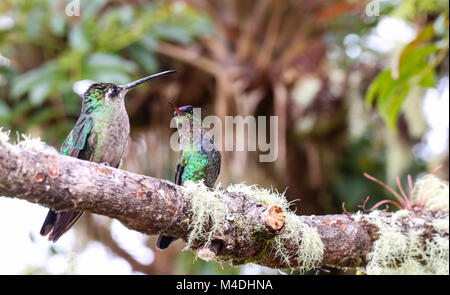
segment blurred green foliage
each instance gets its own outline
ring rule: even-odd
[[[440,13],[447,10],[447,17],[448,15],[448,0],[429,0],[425,1],[421,0],[405,0],[395,4],[395,8],[392,12],[392,16],[409,20],[413,20],[415,18],[424,14],[433,14]]]
[[[434,13],[438,15],[435,19],[427,24],[416,37],[415,39],[405,46],[395,62],[393,67],[384,69],[374,80],[370,86],[366,94],[366,102],[370,105],[376,103],[376,108],[381,116],[392,130],[397,131],[397,118],[404,101],[408,96],[413,87],[418,86],[426,88],[431,88],[436,86],[436,77],[435,72],[442,60],[448,54],[449,44],[449,10],[448,1],[419,1],[404,1],[398,8],[393,11],[393,15],[404,17],[408,19],[422,12]]]

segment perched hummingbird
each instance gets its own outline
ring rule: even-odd
[[[74,127],[61,147],[61,154],[81,159],[104,164],[116,168],[120,165],[121,159],[128,142],[130,128],[128,115],[125,108],[124,99],[127,92],[134,87],[151,79],[169,74],[176,71],[166,71],[148,76],[125,85],[120,86],[110,83],[94,83],[84,92],[81,113]],[[76,222],[83,212],[74,211],[72,210],[60,212],[49,210],[40,232],[41,236],[45,236],[50,233],[49,240],[55,242]]]
[[[212,138],[201,126],[200,119],[193,115],[193,107],[189,105],[178,108],[176,105],[169,101],[174,110],[174,114],[180,138],[180,151],[177,163],[175,175],[175,184],[182,185],[186,180],[196,181],[203,180],[206,186],[212,188],[220,172],[221,160],[221,155],[214,143]],[[167,248],[176,238],[165,236],[159,236],[157,242],[157,247],[162,250]],[[187,120],[189,124],[187,129],[183,124],[183,120]],[[200,136],[195,136],[196,132]],[[202,130],[193,130],[197,128]]]

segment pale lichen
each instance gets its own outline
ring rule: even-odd
[[[413,195],[415,203],[422,203],[426,209],[431,210],[443,210],[441,209],[449,210],[449,187],[448,182],[440,179],[434,175],[429,174],[416,181],[414,186]]]
[[[448,262],[449,246],[448,239],[436,234],[429,238],[424,237],[425,228],[421,227],[418,229],[411,227],[405,230],[402,225],[402,218],[408,218],[410,213],[406,214],[404,209],[389,216],[387,216],[379,211],[375,211],[363,217],[368,222],[377,226],[378,230],[378,238],[374,243],[373,250],[368,256],[369,262],[365,269],[365,273],[370,274],[449,274]],[[448,214],[446,220],[446,226],[441,222],[439,225],[441,230],[445,231],[448,237]]]
[[[260,187],[256,185],[246,185],[243,183],[238,184],[232,184],[227,187],[226,190],[231,193],[241,193],[252,197],[262,202],[263,206],[279,206],[282,210],[286,212],[290,211],[289,206],[290,208],[291,202],[288,202],[284,195],[284,192],[280,193],[272,189],[267,189]]]
[[[432,221],[430,225],[434,228],[435,231],[440,232],[447,232],[448,234],[449,226],[449,220],[448,216],[445,218],[437,218]]]
[[[191,247],[195,240],[203,239],[207,241],[206,246],[210,243],[213,236],[221,231],[222,225],[230,219],[228,207],[217,196],[226,192],[237,194],[242,194],[259,201],[265,206],[277,206],[281,208],[286,215],[284,232],[271,239],[264,241],[268,244],[264,251],[265,255],[271,253],[285,264],[291,266],[294,261],[295,268],[303,272],[318,266],[323,258],[324,247],[320,237],[316,230],[305,223],[293,212],[289,209],[290,204],[284,196],[284,193],[279,193],[271,189],[262,188],[256,185],[233,184],[224,189],[219,185],[213,190],[209,189],[201,182],[186,182],[184,185],[187,193],[192,196],[192,214],[191,231],[188,238],[186,249]],[[257,262],[261,257],[252,257],[249,261]],[[242,218],[234,216],[233,221],[236,219]]]
[[[32,138],[31,135],[23,134],[22,133],[16,144],[18,146],[29,150],[36,151],[41,151],[45,148],[45,143],[41,141],[40,137]]]
[[[8,142],[9,140],[10,131],[5,131],[4,132],[3,127],[0,127],[0,141],[4,142]]]
[[[324,247],[320,236],[315,229],[304,223],[300,219],[294,212],[286,212],[285,227],[285,231],[282,235],[277,235],[274,239],[271,246],[275,256],[280,258],[286,265],[291,266],[294,259],[297,263],[295,268],[299,270],[301,274],[306,271],[317,267],[321,262],[323,257]],[[288,244],[292,247],[287,247]]]
[[[373,250],[368,256],[369,262],[364,271],[369,274],[449,274],[449,243],[448,239],[449,231],[449,192],[448,183],[431,174],[423,177],[416,182],[413,189],[412,199],[417,211],[403,209],[389,215],[377,210],[361,218],[365,221],[378,227],[377,237],[373,245]],[[430,221],[414,217],[418,210],[423,210],[424,213],[430,210],[441,210],[439,214],[433,213]],[[411,219],[406,223],[406,218]]]
[[[360,222],[362,220],[363,216],[363,212],[359,211],[355,213],[352,216],[353,220],[356,222]]]
[[[297,215],[290,209],[291,202],[288,202],[284,194],[271,189],[262,188],[256,185],[246,185],[242,183],[228,186],[226,190],[230,192],[239,193],[243,193],[260,201],[266,206],[277,206],[281,208],[286,215],[285,222],[285,230],[281,235],[277,235],[271,242],[270,247],[275,256],[281,259],[284,264],[291,266],[293,260],[296,260],[296,268],[302,273],[318,266],[322,260],[324,249],[322,241],[316,230],[301,221]]]
[[[399,210],[395,212],[395,216],[398,218],[404,218],[409,216],[413,213],[409,210],[403,209],[401,210]]]
[[[35,151],[41,151],[45,148],[45,143],[41,141],[40,137],[32,138],[31,135],[25,134],[21,134],[17,133],[17,140],[15,144],[13,144],[13,147],[16,146],[30,150]],[[0,126],[0,141],[4,142],[8,142],[10,139],[10,131],[4,131],[2,126],[1,128]]]
[[[205,246],[207,246],[211,243],[212,237],[216,234],[220,234],[229,211],[228,206],[219,199],[216,195],[221,193],[220,189],[213,190],[209,189],[202,181],[198,182],[186,181],[184,185],[186,193],[192,196],[191,207],[192,205],[192,220],[190,226],[191,231],[190,232],[185,249],[190,248],[196,240],[206,240]]]
[[[323,256],[324,247],[320,237],[316,230],[312,228],[308,225],[302,222],[296,214],[290,210],[291,203],[285,198],[284,193],[280,193],[272,189],[268,189],[262,188],[256,185],[249,186],[242,184],[234,184],[227,187],[227,191],[237,193],[243,193],[260,201],[266,206],[277,206],[281,208],[286,215],[285,222],[285,230],[281,235],[277,235],[270,243],[270,251],[285,264],[291,266],[294,259],[296,267],[302,273],[319,265]]]

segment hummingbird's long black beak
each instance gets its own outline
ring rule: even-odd
[[[167,70],[169,71],[165,71],[148,76],[137,80],[127,84],[119,86],[122,90],[126,90],[130,89],[147,81],[152,79],[170,74],[177,72],[174,70]]]
[[[172,101],[168,100],[168,103],[172,106],[174,110],[178,115],[182,115],[184,112],[177,107]]]

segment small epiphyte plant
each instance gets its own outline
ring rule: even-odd
[[[399,177],[396,178],[396,182],[400,193],[399,193],[389,186],[380,180],[372,176],[367,173],[363,173],[365,177],[379,184],[386,189],[392,193],[396,199],[396,201],[392,200],[383,200],[377,203],[372,207],[368,210],[371,211],[376,210],[380,206],[384,204],[392,204],[400,210],[405,209],[411,211],[415,209],[423,209],[426,205],[426,198],[423,194],[419,194],[415,200],[414,197],[414,187],[411,175],[409,174],[407,175],[408,185],[408,196],[405,192],[403,188]],[[431,175],[433,175],[443,167],[440,165],[431,172]],[[367,201],[367,199],[365,199],[364,206]]]
[[[400,194],[392,188],[380,180],[364,172],[365,177],[379,184],[393,194],[397,201],[391,200],[383,200],[376,203],[373,207],[368,210],[372,211],[375,210],[380,206],[384,204],[391,204],[397,207],[399,210],[404,209],[408,210],[412,210],[414,205],[413,194],[413,185],[412,178],[410,174],[408,174],[408,183],[409,193],[407,196],[401,184],[399,176],[396,180],[397,181],[397,185],[400,191]]]

